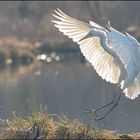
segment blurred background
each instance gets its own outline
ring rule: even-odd
[[[81,53],[78,45],[58,31],[53,25],[51,21],[53,18],[51,14],[54,13],[54,9],[59,8],[67,14],[75,18],[88,22],[92,20],[98,23],[104,27],[109,19],[113,27],[122,32],[126,31],[135,37],[140,41],[140,14],[139,9],[140,5],[140,1],[45,1],[10,1],[1,1],[0,4],[0,118],[5,119],[10,119],[12,116],[12,112],[15,111],[21,115],[25,115],[35,111],[40,111],[40,108],[46,106],[48,113],[55,114],[60,114],[62,113],[72,120],[77,119],[84,123],[90,124],[92,118],[92,114],[82,113],[86,108],[95,109],[111,101],[114,93],[116,89],[116,85],[111,84],[101,79],[90,64],[85,59]],[[140,128],[140,96],[133,101],[126,98],[123,94],[118,106],[112,111],[106,119],[108,125],[98,121],[97,128],[106,128],[112,130],[116,130],[123,133],[139,132]],[[122,91],[117,88],[118,93]]]

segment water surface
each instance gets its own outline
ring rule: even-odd
[[[82,113],[87,108],[95,109],[111,101],[114,93],[116,89],[114,85],[106,82],[99,77],[91,65],[87,63],[81,63],[81,59],[78,53],[76,58],[75,56],[74,59],[66,59],[55,61],[52,59],[48,63],[46,57],[42,57],[39,61],[39,55],[33,64],[27,66],[23,66],[15,70],[8,69],[1,71],[0,86],[0,118],[11,118],[12,114],[12,111],[16,111],[18,115],[19,114],[24,115],[36,111],[40,111],[40,103],[43,107],[47,104],[47,109],[49,113],[54,114],[60,114],[62,113],[72,120],[77,119],[84,123],[91,123],[92,114]],[[106,119],[108,125],[106,125],[102,122],[96,122],[98,128],[107,128],[111,130],[115,130],[119,131],[123,133],[132,132],[139,132],[140,128],[140,122],[139,120],[140,116],[139,101],[139,97],[133,101],[128,99],[123,95],[117,107],[110,113]],[[117,89],[118,94],[122,90]],[[61,59],[65,56],[60,56]],[[45,60],[40,60],[43,58]]]

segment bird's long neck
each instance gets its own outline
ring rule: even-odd
[[[93,29],[92,32],[93,37],[96,36],[98,36],[100,39],[101,46],[105,49],[104,50],[114,57],[117,56],[114,54],[116,53],[112,51],[109,47],[107,36],[107,34],[106,33],[102,31],[97,29]]]

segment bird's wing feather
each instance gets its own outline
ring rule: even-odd
[[[107,33],[108,41],[108,43],[111,48],[116,54],[120,59],[124,65],[127,75],[126,74],[126,79],[124,79],[123,84],[121,87],[127,98],[128,97],[130,99],[135,99],[140,93],[140,72],[137,76],[137,74],[139,71],[139,67],[137,55],[138,54],[140,50],[139,51],[139,46],[135,39],[130,36],[130,34],[128,37],[128,34],[126,35],[123,34],[111,27],[109,28],[110,32]]]
[[[90,25],[91,25],[96,28],[106,32],[107,30],[103,27],[93,21],[89,21]]]
[[[82,38],[86,35],[88,34],[88,33],[92,28],[92,26],[91,25],[81,21],[73,18],[67,15],[58,9],[59,10],[54,12],[58,15],[52,15],[55,17],[60,20],[59,21],[53,20],[51,21],[55,23],[55,25],[59,30],[60,31],[64,33],[64,35],[68,36],[68,37],[73,39],[73,41],[78,43],[83,54],[88,61],[92,64],[99,75],[104,79],[109,82],[113,83],[117,83],[120,75],[120,70],[119,66],[115,63],[114,64],[114,60],[113,56],[112,56],[104,50],[100,43],[100,38],[98,37],[93,37],[85,39],[81,41],[79,40]]]
[[[81,51],[89,62],[93,65],[97,73],[104,79],[109,82],[113,83],[117,83],[120,75],[120,69],[118,65],[114,62],[114,58],[108,53],[104,50],[100,43],[100,38],[98,37],[91,37],[93,38],[88,38],[84,40],[82,41],[84,42],[79,42]]]
[[[123,34],[111,27],[109,28],[110,32],[107,33],[108,43],[111,48],[116,54],[120,59],[124,65],[126,69],[127,69],[127,68],[129,64],[134,62],[136,58],[135,59],[135,55],[134,55],[136,50],[138,49],[137,46],[136,47],[133,43],[132,45],[132,41],[129,40],[127,36]]]
[[[53,15],[55,14],[52,15],[61,21],[57,21],[53,20],[51,21],[55,23],[55,25],[53,25],[59,29],[59,31],[63,32],[64,35],[68,36],[68,37],[73,39],[74,42],[78,42],[81,39],[86,35],[87,35],[87,34],[91,28],[91,25],[88,24],[79,20],[73,18],[67,15],[60,10],[58,8],[58,11],[55,10],[55,11],[57,15]]]

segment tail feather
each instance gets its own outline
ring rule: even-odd
[[[140,93],[140,84],[138,80],[136,78],[133,83],[132,83],[130,87],[129,85],[129,87],[124,89],[123,92],[124,92],[126,97],[132,100],[136,98],[136,96],[137,98]]]

